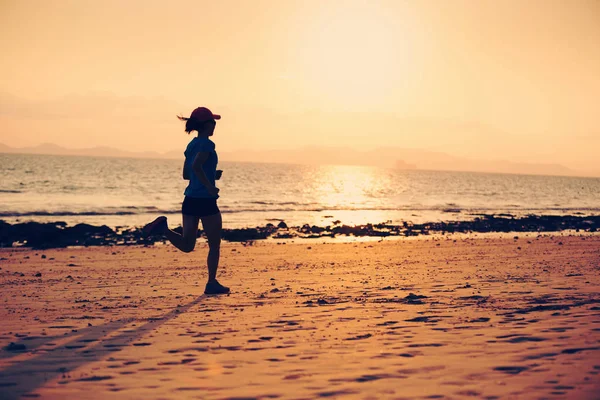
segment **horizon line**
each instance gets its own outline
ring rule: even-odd
[[[441,172],[447,173],[448,172],[505,175],[537,176],[556,177],[585,178],[600,179],[600,172],[588,172],[586,176],[584,171],[574,170],[559,164],[553,164],[571,170],[574,175],[568,174],[536,173],[526,172],[488,171],[462,169],[446,169],[424,168],[415,166],[410,168],[400,168],[392,166],[384,166],[369,164],[350,164],[346,163],[296,162],[241,160],[230,160],[224,159],[223,162],[228,162],[256,164],[304,165],[327,166],[338,166],[371,167],[389,169],[400,171]],[[5,152],[0,147],[0,154],[24,155],[27,156],[35,155],[67,157],[107,158],[126,159],[167,160],[176,160],[180,158],[164,156],[167,154],[178,150],[172,150],[162,153],[154,151],[148,151],[134,152],[106,146],[99,146],[84,148],[68,148],[48,142],[35,146],[19,147],[13,147],[0,142],[0,146],[5,146],[13,150],[29,149],[44,145],[52,145],[63,149],[72,151],[91,150],[98,148],[103,148],[118,151],[129,154],[123,155],[89,154],[65,154],[47,153],[43,152],[35,153]],[[152,153],[164,157],[141,156],[134,156],[146,154],[144,153]],[[543,164],[535,163],[527,165],[545,165]],[[283,149],[273,149],[270,151],[277,151]],[[430,151],[424,149],[412,149],[415,150],[421,150]],[[509,160],[504,162],[511,163]]]

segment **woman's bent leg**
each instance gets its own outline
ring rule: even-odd
[[[167,238],[175,247],[184,252],[190,252],[194,249],[196,241],[199,222],[199,217],[182,214],[183,224],[183,236],[172,230],[168,229],[164,232]]]
[[[222,226],[222,217],[220,212],[209,216],[201,217],[203,228],[206,235],[209,247],[209,251],[207,259],[208,273],[208,281],[211,282],[216,280],[216,275],[218,267],[220,255],[220,249]]]

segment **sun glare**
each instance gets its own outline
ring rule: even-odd
[[[385,10],[364,4],[360,7],[350,7],[335,10],[323,9],[321,15],[313,20],[313,26],[308,26],[300,62],[303,67],[307,84],[315,86],[317,93],[344,105],[367,104],[384,102],[389,94],[390,79],[399,74],[401,68],[400,55],[403,51],[400,45],[398,30],[393,21],[385,14]]]
[[[370,167],[354,166],[327,165],[319,167],[319,173],[316,179],[316,193],[320,195],[319,203],[328,205],[333,208],[339,208],[344,205],[356,206],[368,204],[373,201],[375,192],[380,189],[380,183],[376,175],[376,170]]]

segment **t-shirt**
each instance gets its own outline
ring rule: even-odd
[[[184,153],[185,155],[185,166],[189,172],[190,178],[188,185],[184,192],[185,196],[197,198],[218,198],[218,196],[211,196],[204,185],[199,180],[192,168],[194,159],[199,152],[209,152],[209,157],[202,166],[203,171],[211,184],[214,185],[215,181],[216,170],[218,162],[218,157],[215,148],[215,143],[206,137],[196,137],[190,141]]]

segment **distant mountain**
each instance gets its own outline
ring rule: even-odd
[[[153,152],[134,152],[126,151],[106,146],[102,146],[90,148],[71,149],[63,147],[50,143],[45,143],[30,147],[14,148],[0,143],[0,152],[5,153],[32,154],[65,155],[81,156],[100,157],[112,157],[135,158],[182,158],[181,152],[178,152],[178,157],[174,157],[174,154]]]
[[[318,147],[314,146],[290,150],[251,150],[222,152],[218,153],[222,161],[286,163],[305,164],[356,165],[367,165],[404,169],[463,171],[543,175],[580,176],[600,176],[600,174],[585,173],[571,169],[559,164],[521,163],[502,160],[485,160],[471,159],[449,155],[445,153],[420,149],[407,149],[391,147],[383,148],[367,151],[360,151],[349,148],[327,147]],[[31,147],[14,148],[0,143],[0,153],[42,154],[107,157],[175,159],[183,159],[182,151],[175,150],[162,153],[154,152],[131,152],[104,146],[80,149],[69,149],[50,143],[46,143]]]
[[[453,156],[445,153],[419,149],[407,149],[391,147],[377,149],[369,151],[359,151],[348,148],[329,148],[312,147],[295,150],[241,151],[220,153],[221,159],[232,161],[265,161],[283,163],[318,164],[370,165],[403,169],[439,170],[504,173],[546,175],[561,175],[568,176],[587,175],[559,164],[518,163],[501,160],[478,160]]]
[[[43,154],[64,155],[73,154],[75,150],[71,149],[64,148],[55,144],[49,143],[43,143],[39,145],[26,148],[19,149],[15,149],[19,154],[21,149],[23,153],[39,154]]]

